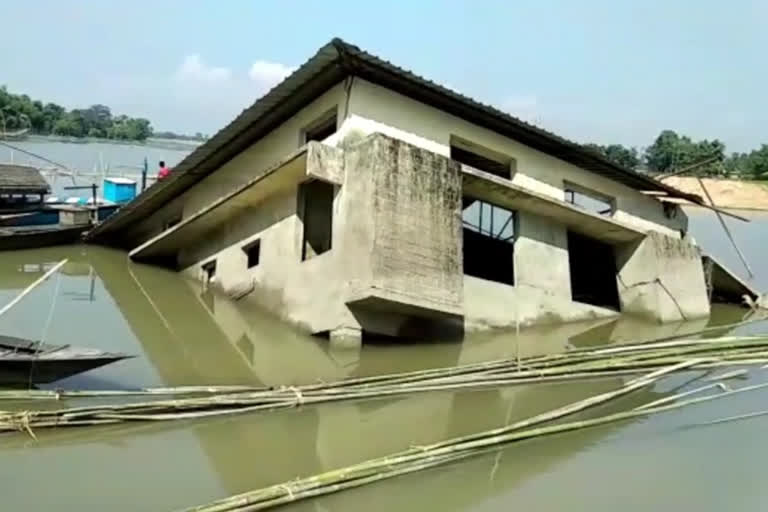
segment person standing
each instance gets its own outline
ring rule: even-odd
[[[166,166],[164,161],[160,161],[159,164],[159,170],[157,178],[159,180],[161,180],[167,177],[171,173],[170,169]]]

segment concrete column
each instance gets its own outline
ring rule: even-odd
[[[617,279],[622,312],[637,315],[654,321],[667,322],[696,319],[709,316],[710,308],[700,251],[688,241],[674,238],[651,231],[643,240],[616,247]]]

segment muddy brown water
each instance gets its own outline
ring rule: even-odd
[[[0,305],[8,301],[62,257],[71,259],[62,273],[35,291],[0,319],[0,333],[128,352],[140,357],[56,383],[60,388],[130,388],[140,386],[203,384],[293,384],[478,361],[687,332],[740,320],[745,310],[718,306],[709,320],[659,327],[630,319],[523,330],[518,340],[512,332],[474,334],[462,343],[368,344],[359,352],[331,351],[325,342],[297,333],[262,313],[202,292],[197,285],[160,269],[129,264],[124,253],[101,248],[80,246],[0,254]],[[619,378],[594,381],[427,395],[320,406],[274,413],[164,424],[133,424],[85,430],[40,431],[38,442],[21,435],[0,436],[0,489],[3,511],[168,511],[352,463],[409,447],[497,426],[619,386]],[[717,426],[689,428],[695,423],[768,408],[768,392],[758,392],[650,418],[518,444],[465,462],[294,505],[282,510],[345,511],[412,510],[499,511],[515,508],[546,511],[763,510],[768,499],[765,482],[768,445],[764,440],[768,417]],[[768,291],[768,214],[747,213],[754,221],[746,225],[728,221],[757,274],[752,282]],[[735,271],[744,272],[713,215],[691,211],[691,228],[698,241]],[[695,375],[683,373],[603,409],[623,409],[672,392]],[[768,380],[766,370],[752,369],[749,381]],[[0,408],[33,408],[41,403],[4,403]],[[766,325],[752,324],[739,332],[768,332]],[[80,399],[66,404],[93,402]]]

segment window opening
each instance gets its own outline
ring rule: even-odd
[[[578,207],[600,215],[611,216],[614,211],[615,201],[611,198],[602,194],[585,189],[578,186],[566,183],[565,188],[565,201]]]
[[[212,260],[202,265],[203,276],[206,283],[208,283],[212,281],[216,275],[216,260]]]
[[[568,231],[568,250],[572,300],[578,302],[619,310],[620,306],[617,282],[617,275],[614,251],[612,246],[595,239]]]
[[[451,136],[450,145],[450,158],[470,167],[507,179],[511,179],[512,174],[516,166],[516,161],[512,158],[508,156],[477,145],[454,136]]]
[[[242,249],[246,256],[247,260],[247,268],[252,268],[258,265],[260,260],[260,239],[258,239],[242,247]]]
[[[463,243],[464,273],[478,278],[514,285],[514,244],[516,236],[516,216],[515,212],[487,202],[465,197],[463,201],[462,221],[463,225]]]
[[[334,113],[311,125],[304,130],[304,143],[307,143],[311,141],[316,141],[321,142],[323,141],[332,135],[337,131],[337,117],[334,110]]]
[[[301,184],[299,189],[300,209],[300,216],[303,226],[302,260],[306,260],[329,251],[332,245],[332,229],[334,186],[325,182],[316,180]]]

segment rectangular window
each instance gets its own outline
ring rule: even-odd
[[[513,158],[464,140],[451,135],[450,144],[450,158],[470,167],[507,179],[511,179],[513,173],[516,169],[516,162]]]
[[[302,261],[324,253],[331,249],[332,241],[332,230],[334,186],[324,182],[316,180],[299,185],[299,215],[303,225]]]
[[[260,256],[260,239],[258,239],[242,247],[242,249],[246,256],[247,260],[247,268],[253,268],[259,264]]]
[[[610,216],[615,212],[615,200],[608,196],[571,183],[565,182],[564,197],[565,201],[587,211],[601,215]]]
[[[463,225],[463,244],[464,274],[506,284],[514,285],[514,244],[516,236],[516,217],[515,212],[493,204],[464,196],[462,217]]]
[[[216,260],[211,260],[201,266],[203,272],[204,282],[211,282],[216,274]]]
[[[303,131],[303,144],[307,143],[311,141],[315,141],[322,142],[337,131],[337,121],[336,108],[325,114],[318,120],[306,127]]]

